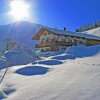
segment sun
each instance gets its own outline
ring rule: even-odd
[[[9,13],[12,18],[17,21],[19,21],[29,18],[29,11],[28,11],[30,6],[28,6],[30,5],[21,0],[13,0],[10,4],[11,9],[10,13]]]

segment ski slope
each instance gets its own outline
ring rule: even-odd
[[[32,64],[23,65],[19,66],[14,66],[9,68],[8,72],[3,82],[0,86],[0,95],[1,99],[0,100],[44,100],[100,100],[100,45],[96,46],[89,47],[87,48],[83,46],[73,47],[69,48],[65,53],[61,53],[61,54],[48,57],[45,58],[45,60],[41,60],[37,61]],[[92,47],[93,52],[90,52],[90,51]],[[1,70],[2,74],[5,69]],[[83,55],[82,53],[83,51]]]

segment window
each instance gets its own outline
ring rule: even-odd
[[[66,50],[66,47],[63,47],[62,50]]]
[[[45,50],[43,49],[41,49],[41,52],[45,52]]]
[[[50,49],[48,48],[46,48],[46,51],[50,51]]]
[[[44,39],[43,40],[42,38],[41,43],[44,43]]]
[[[69,38],[68,42],[72,43],[72,40],[70,39]]]
[[[64,39],[62,39],[62,42],[66,42],[66,40]]]

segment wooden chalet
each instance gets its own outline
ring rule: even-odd
[[[88,46],[93,45],[100,44],[100,37],[95,36],[87,34],[72,32],[66,31],[65,27],[64,30],[52,29],[53,28],[44,27],[40,29],[32,39],[35,40],[39,40],[40,42],[40,43],[35,45],[35,48],[41,48],[39,49],[43,52],[48,51],[54,51],[62,49],[66,49],[66,47],[76,45],[83,44]]]

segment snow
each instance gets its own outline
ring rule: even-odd
[[[82,32],[84,33],[86,33],[100,37],[100,27],[86,31]]]
[[[16,47],[11,50],[5,52],[4,55],[1,56],[0,63],[0,69],[3,69],[5,67],[9,67],[17,65],[22,65],[30,63],[34,63],[36,60],[40,60],[40,57],[32,50],[26,46],[25,46],[21,44],[17,44]]]
[[[53,56],[61,54],[65,52],[65,50],[60,50],[58,51],[54,51],[42,52],[38,51],[40,52],[37,52],[37,55],[41,57],[46,57]]]
[[[15,48],[6,52],[5,53],[4,55],[8,63],[8,67],[9,66],[22,65],[34,62],[35,61],[41,59],[35,54],[36,53],[27,47],[23,46],[19,46]]]
[[[5,60],[4,59],[0,59],[0,70],[4,68],[5,66],[6,68]]]
[[[67,100],[100,100],[100,54],[100,45],[86,47],[81,45],[79,46],[67,48],[69,49],[65,51],[67,52],[61,53],[61,54],[48,57],[45,58],[45,60],[40,60],[36,61],[37,63],[16,66],[10,67],[6,76],[1,85],[0,89],[0,97],[4,100]],[[4,71],[4,69],[0,71]],[[82,53],[83,51],[83,55]],[[89,56],[88,54],[89,52]]]
[[[9,66],[19,65],[24,64],[26,64],[30,62],[30,57],[27,55],[28,54],[21,50],[17,50],[15,51],[10,51],[5,53],[5,56],[8,62],[9,62]]]
[[[93,55],[96,55],[96,53],[100,52],[100,45],[92,46],[88,46],[88,47],[84,45],[77,45],[79,46],[74,46],[70,47],[66,50],[66,54],[67,53],[71,55],[73,55],[77,57],[85,57]]]
[[[35,34],[42,26],[42,25],[29,22],[19,21],[17,22],[6,25],[0,26],[0,37],[3,37],[1,38],[0,39],[0,48],[5,46],[5,40],[9,38],[15,41],[16,42],[21,43],[25,45],[27,45],[31,48],[34,48],[36,43],[38,42],[34,40],[32,40],[32,38]]]
[[[67,31],[56,29],[51,28],[47,28],[47,30],[49,30],[57,34],[60,34],[72,36],[82,37],[90,39],[93,39],[100,40],[100,37],[90,34],[84,33],[75,32]],[[99,29],[99,31],[100,31],[100,30]]]

